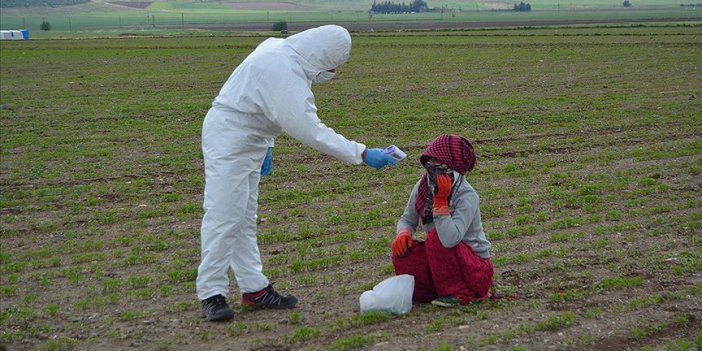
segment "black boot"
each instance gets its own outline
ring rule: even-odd
[[[206,318],[210,321],[224,321],[231,320],[234,316],[233,312],[228,305],[224,296],[222,294],[213,296],[201,301],[202,307],[202,317]]]

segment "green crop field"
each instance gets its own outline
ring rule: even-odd
[[[64,36],[84,32],[94,32],[109,33],[131,31],[142,31],[149,32],[179,29],[183,31],[212,30],[250,30],[263,31],[270,30],[275,22],[286,21],[292,29],[297,30],[320,24],[333,23],[343,24],[356,32],[391,28],[396,29],[417,28],[417,23],[423,23],[422,27],[437,28],[474,27],[539,26],[551,23],[561,24],[572,21],[594,21],[598,23],[613,23],[643,21],[659,21],[668,22],[693,21],[698,22],[702,20],[702,7],[681,7],[695,2],[671,0],[630,0],[632,7],[623,8],[623,2],[618,0],[589,0],[585,2],[558,0],[543,0],[527,1],[532,7],[532,12],[519,12],[509,11],[519,1],[505,0],[457,1],[428,1],[431,11],[419,13],[395,14],[369,14],[372,1],[356,0],[322,1],[301,0],[295,2],[211,1],[171,0],[96,0],[79,5],[48,7],[4,7],[0,13],[0,29],[7,30],[26,28],[30,30],[31,37],[38,38]],[[45,21],[51,25],[50,32],[40,31],[41,25]]]
[[[218,324],[201,320],[194,285],[199,256],[203,171],[200,143],[201,122],[211,102],[234,67],[265,37],[259,34],[216,33],[179,35],[0,42],[0,349],[17,350],[635,350],[702,350],[702,49],[702,27],[698,25],[354,33],[351,57],[331,82],[314,86],[321,119],[344,136],[377,148],[395,144],[408,153],[407,161],[383,171],[343,164],[282,135],[275,144],[273,174],[261,181],[258,236],[265,271],[278,288],[301,299],[296,310],[238,312],[238,290],[233,282],[230,297],[238,314],[233,322]],[[417,160],[426,143],[442,133],[457,133],[472,140],[478,154],[477,167],[467,178],[480,195],[484,228],[493,245],[496,289],[511,298],[448,309],[416,304],[407,316],[359,312],[359,295],[393,274],[389,245],[411,189],[423,171]]]

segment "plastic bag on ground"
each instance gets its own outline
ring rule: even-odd
[[[412,298],[414,287],[414,278],[412,275],[404,274],[391,277],[384,280],[375,286],[373,290],[365,291],[360,298],[360,308],[361,312],[372,311],[380,311],[391,312],[397,314],[404,314],[409,312],[412,307]]]

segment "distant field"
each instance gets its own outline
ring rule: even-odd
[[[53,8],[24,8],[3,9],[0,15],[0,28],[5,29],[27,28],[41,37],[51,36],[51,33],[37,33],[43,20],[50,22],[53,32],[156,30],[231,29],[269,30],[274,22],[283,20],[290,24],[307,27],[327,23],[345,23],[359,30],[368,30],[394,24],[396,29],[411,28],[413,23],[434,23],[439,27],[447,28],[464,26],[468,23],[491,23],[495,26],[508,26],[515,21],[520,26],[533,22],[538,25],[544,21],[578,21],[593,20],[603,22],[666,20],[671,21],[702,21],[702,9],[682,9],[677,1],[649,0],[633,1],[634,7],[625,9],[619,1],[592,0],[586,3],[580,2],[552,0],[538,0],[530,3],[533,9],[531,13],[516,13],[509,11],[494,11],[498,9],[511,9],[515,2],[510,1],[449,3],[428,3],[443,11],[411,14],[389,15],[376,14],[370,17],[368,13],[370,2],[366,5],[356,2],[348,2],[333,6],[326,2],[216,2],[152,1],[122,1],[116,0],[74,6]]]
[[[198,263],[203,177],[200,141],[202,118],[231,70],[263,39],[264,35],[227,33],[220,35],[0,42],[0,349],[21,350],[447,350],[702,350],[702,183],[702,27],[567,28],[354,34],[351,58],[332,82],[314,87],[321,118],[341,134],[374,147],[396,144],[410,155],[407,161],[383,171],[340,163],[284,136],[276,141],[273,174],[261,181],[259,238],[265,271],[279,289],[299,296],[297,310],[239,313],[232,323],[216,324],[201,321],[193,284]],[[474,141],[479,163],[468,179],[479,193],[484,226],[493,247],[497,291],[515,298],[450,309],[416,305],[406,317],[358,312],[359,295],[393,274],[388,248],[411,188],[423,172],[417,160],[425,144],[441,133],[459,133]],[[238,292],[233,284],[231,301],[238,310]]]

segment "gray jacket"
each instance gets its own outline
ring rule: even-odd
[[[434,216],[434,222],[426,225],[424,229],[427,234],[432,228],[436,227],[440,241],[444,247],[451,248],[457,245],[462,241],[469,245],[477,255],[483,258],[490,258],[490,252],[491,244],[487,239],[483,230],[480,213],[478,194],[470,184],[461,176],[456,175],[460,184],[455,189],[450,202],[450,216]],[[421,179],[415,185],[411,193],[405,210],[397,224],[397,234],[403,229],[409,229],[413,236],[420,222],[420,217],[415,208],[416,198]]]

